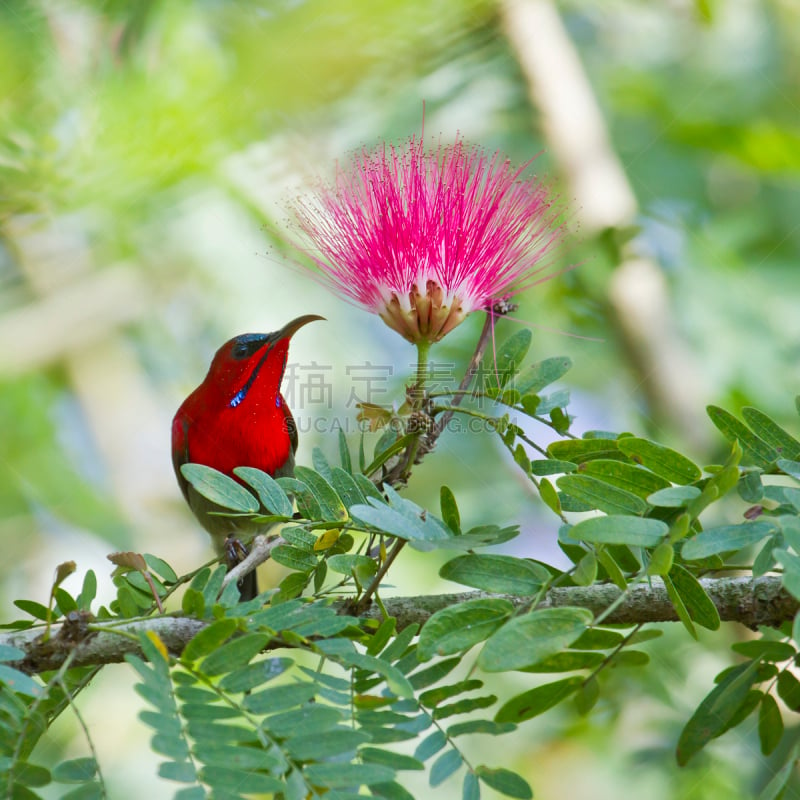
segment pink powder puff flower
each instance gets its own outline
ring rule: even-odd
[[[475,310],[486,309],[545,279],[543,260],[561,234],[557,211],[546,187],[535,178],[521,177],[528,164],[514,170],[499,152],[489,157],[480,148],[467,146],[459,137],[453,144],[426,151],[421,138],[412,137],[405,145],[356,154],[347,170],[338,170],[334,184],[321,187],[315,200],[297,200],[292,209],[309,246],[301,247],[314,262],[325,284],[378,316],[412,343],[437,342]]]

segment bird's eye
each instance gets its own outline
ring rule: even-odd
[[[243,360],[249,358],[261,349],[268,339],[268,336],[261,334],[244,334],[235,339],[230,352],[232,358],[236,360]]]

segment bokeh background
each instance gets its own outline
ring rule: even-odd
[[[683,449],[703,463],[712,463],[724,446],[703,413],[705,404],[756,405],[797,433],[793,397],[800,382],[800,184],[800,7],[792,0],[662,0],[647,4],[631,0],[414,0],[64,1],[0,0],[0,562],[2,618],[15,618],[14,598],[47,599],[55,565],[74,558],[80,572],[96,570],[104,603],[113,596],[106,553],[122,548],[156,553],[184,573],[210,557],[207,541],[184,507],[171,472],[168,444],[171,414],[204,374],[215,347],[237,332],[273,330],[302,313],[322,313],[329,321],[304,328],[292,345],[289,397],[301,427],[300,463],[309,463],[314,445],[335,458],[335,428],[354,430],[353,392],[377,403],[399,397],[415,352],[378,320],[331,295],[302,271],[284,239],[292,232],[286,204],[347,161],[350,152],[421,132],[433,142],[457,136],[504,154],[548,179],[567,209],[568,230],[556,259],[570,271],[524,295],[514,321],[498,324],[497,339],[530,324],[535,358],[568,354],[576,366],[559,385],[570,390],[576,429],[634,430]],[[529,777],[539,798],[745,798],[767,782],[771,763],[760,756],[753,722],[730,734],[688,768],[679,771],[672,755],[679,730],[729,655],[712,641],[692,648],[685,632],[668,625],[665,637],[649,646],[651,669],[609,676],[601,702],[587,720],[561,710],[528,723],[511,740],[479,745]],[[409,485],[410,497],[435,509],[442,475],[457,494],[466,523],[519,522],[524,530],[513,552],[557,560],[556,525],[489,434],[447,435]],[[81,702],[114,798],[169,797],[174,789],[158,780],[126,666],[107,669]],[[401,593],[444,591],[436,558],[407,555],[396,580]],[[481,321],[472,318],[433,351],[432,358],[452,374],[471,352]],[[76,724],[64,719],[39,754],[42,761],[87,753]],[[437,788],[437,796],[460,796],[456,783]],[[363,375],[379,376],[364,397]],[[730,641],[744,633],[729,625]]]

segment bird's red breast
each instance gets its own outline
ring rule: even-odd
[[[273,475],[280,471],[293,452],[293,419],[280,392],[280,383],[283,375],[289,339],[284,339],[262,355],[260,350],[242,363],[235,361],[231,355],[236,340],[226,343],[218,352],[204,382],[188,396],[175,415],[172,430],[173,456],[177,470],[183,462],[204,464],[230,475],[236,466],[252,466]]]

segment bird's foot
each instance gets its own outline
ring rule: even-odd
[[[241,540],[234,536],[228,536],[223,543],[223,550],[229,570],[235,567],[245,560],[249,553],[249,549]]]

